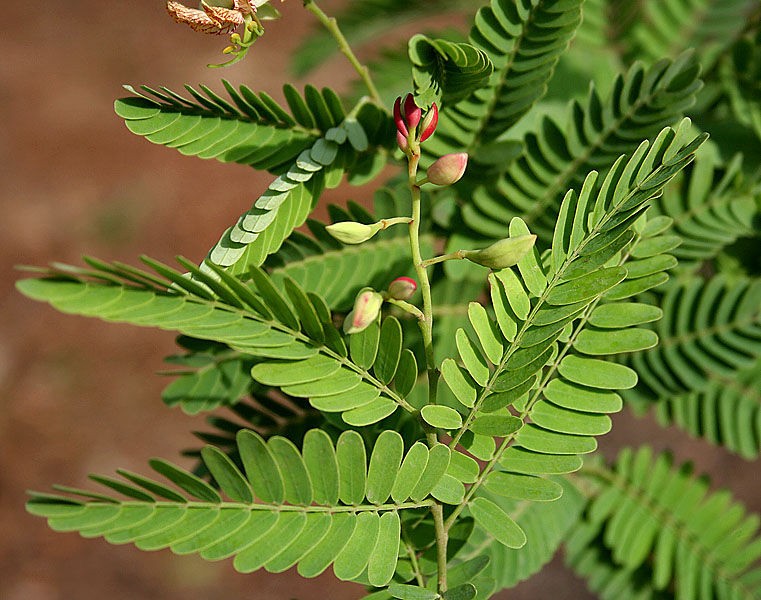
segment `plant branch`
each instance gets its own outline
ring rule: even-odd
[[[430,280],[421,254],[419,236],[421,217],[421,191],[417,183],[417,173],[420,156],[419,151],[407,153],[408,163],[408,181],[412,202],[412,219],[409,224],[409,236],[412,260],[420,286],[423,300],[422,318],[418,321],[422,335],[425,352],[428,383],[428,404],[436,404],[438,378],[439,374],[436,367],[432,334],[433,320],[433,309]],[[447,554],[448,532],[444,524],[442,503],[436,502],[431,508],[434,520],[437,555],[438,590],[440,594],[447,590]],[[428,446],[433,446],[438,440],[437,434],[432,432],[427,435]]]
[[[379,93],[371,77],[368,67],[360,63],[340,29],[335,18],[329,16],[312,0],[304,0],[304,7],[316,16],[319,21],[333,37],[338,45],[340,51],[349,61],[364,83],[370,94],[374,102],[380,106],[383,104]]]

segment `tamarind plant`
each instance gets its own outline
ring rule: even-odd
[[[92,475],[102,492],[55,485],[55,493],[32,492],[27,507],[56,530],[215,560],[229,558],[238,572],[296,570],[311,578],[330,568],[339,579],[363,584],[373,600],[482,600],[535,574],[562,546],[566,562],[602,599],[761,599],[759,517],[670,457],[642,445],[609,458],[597,455],[597,442],[625,404],[753,461],[761,449],[761,242],[761,6],[753,0],[492,0],[485,2],[354,0],[336,21],[311,0],[303,2],[325,29],[304,41],[293,65],[302,76],[340,49],[359,76],[358,86],[343,98],[330,88],[284,86],[284,104],[245,85],[187,86],[183,95],[163,87],[134,86],[114,107],[132,133],[185,154],[267,170],[274,179],[199,262],[178,257],[175,268],[143,256],[143,268],[85,258],[83,267],[53,266],[18,282],[20,292],[61,311],[178,332],[179,353],[167,359],[176,368],[162,400],[191,414],[226,411],[211,417],[190,470],[163,459],[151,460],[152,477],[118,469],[118,477]],[[175,19],[205,33],[230,34],[229,62],[242,60],[279,12],[262,0],[209,0],[196,10],[170,0],[167,9]],[[416,33],[403,51],[387,46],[369,66],[359,62],[350,43],[376,43],[402,22],[425,19],[435,12],[472,22],[470,30]],[[368,183],[388,174],[370,202],[329,207],[330,224],[308,218],[327,188]]]

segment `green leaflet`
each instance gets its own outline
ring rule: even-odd
[[[496,504],[484,498],[475,498],[469,505],[470,510],[477,523],[482,527],[486,529],[494,536],[496,540],[510,548],[519,548],[526,544],[526,537],[523,531],[507,513]]]
[[[69,488],[70,497],[34,494],[27,507],[32,514],[47,517],[55,530],[80,531],[89,537],[102,536],[113,543],[133,543],[144,550],[168,547],[179,553],[198,553],[211,560],[234,555],[234,568],[245,573],[261,568],[279,573],[299,563],[301,575],[314,577],[335,561],[336,576],[347,579],[357,579],[366,567],[371,584],[382,587],[390,581],[396,565],[400,529],[399,510],[430,505],[426,498],[444,475],[449,455],[446,447],[433,453],[447,460],[428,461],[435,467],[430,471],[420,459],[420,446],[415,446],[404,459],[407,467],[396,472],[403,453],[401,435],[390,431],[380,437],[372,451],[365,485],[366,462],[364,444],[357,432],[343,432],[335,448],[324,432],[315,429],[307,433],[302,452],[289,441],[276,435],[265,442],[258,434],[245,430],[238,434],[238,453],[246,470],[242,471],[219,449],[209,446],[202,451],[203,462],[230,501],[225,500],[203,480],[165,461],[154,459],[150,465],[173,484],[198,499],[190,504],[182,494],[180,503],[152,496],[158,491],[166,496],[161,485],[139,476],[125,477],[124,481],[95,477],[96,481],[130,494],[133,500],[126,502]],[[402,489],[413,490],[420,499],[414,502]],[[393,487],[396,500],[386,505]]]

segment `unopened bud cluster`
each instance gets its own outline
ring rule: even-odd
[[[438,124],[438,108],[435,102],[423,117],[423,110],[418,107],[412,94],[407,94],[404,100],[400,97],[396,99],[393,110],[394,118],[397,129],[397,142],[401,150],[406,154],[418,152],[418,145],[432,136]]]

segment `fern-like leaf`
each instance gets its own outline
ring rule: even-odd
[[[513,587],[536,573],[551,560],[571,528],[578,519],[585,504],[585,499],[568,481],[557,479],[563,490],[562,497],[554,502],[532,503],[525,501],[518,501],[490,494],[489,498],[500,505],[506,512],[512,516],[526,534],[527,542],[523,548],[516,550],[496,542],[487,529],[476,527],[467,544],[458,556],[458,563],[481,557],[488,556],[490,560],[481,577],[493,579],[495,591]],[[475,583],[480,592],[486,586],[476,581]]]
[[[598,189],[595,185],[596,173],[590,173],[578,196],[571,190],[563,200],[551,251],[542,265],[535,250],[517,264],[517,272],[507,268],[490,276],[492,304],[497,321],[492,321],[479,303],[470,305],[469,316],[475,339],[460,329],[455,336],[460,360],[446,359],[440,367],[442,378],[458,402],[450,407],[463,415],[462,424],[453,434],[452,448],[460,443],[478,458],[500,464],[506,472],[486,472],[464,498],[477,523],[492,530],[495,537],[508,547],[521,547],[527,539],[515,522],[496,503],[476,495],[481,483],[490,492],[518,500],[549,501],[559,498],[563,490],[545,475],[571,472],[581,467],[580,455],[596,450],[596,438],[612,428],[608,414],[622,409],[622,398],[614,391],[635,387],[637,373],[623,365],[603,360],[608,356],[630,353],[653,347],[658,341],[653,331],[638,326],[658,318],[660,313],[627,303],[599,303],[628,277],[624,263],[640,249],[640,242],[628,249],[633,237],[629,230],[655,195],[692,159],[704,136],[689,141],[689,123],[686,119],[677,133],[667,127],[651,144],[645,142],[628,161],[621,156]],[[420,415],[433,426],[451,430],[438,412],[430,419],[425,407]],[[526,224],[516,218],[510,224],[511,237],[528,233]],[[641,236],[643,246],[650,249],[658,238]],[[502,524],[496,531],[491,524],[496,519]],[[502,439],[498,449],[493,438]]]
[[[463,221],[477,235],[494,238],[503,237],[505,226],[513,216],[520,215],[545,244],[549,243],[564,191],[571,187],[578,189],[587,173],[593,169],[603,171],[609,168],[621,153],[633,152],[641,139],[654,136],[663,126],[672,122],[694,102],[695,95],[701,84],[698,79],[699,67],[691,54],[684,54],[673,62],[665,60],[646,70],[640,65],[635,65],[623,76],[616,78],[611,95],[604,101],[593,87],[586,102],[572,102],[570,118],[563,128],[548,117],[541,120],[539,130],[526,136],[524,152],[494,184],[476,189],[462,210]]]
[[[156,262],[145,259],[164,279],[134,268],[104,264],[91,259],[94,270],[66,268],[64,273],[53,270],[43,278],[22,280],[17,284],[20,291],[30,297],[48,302],[61,311],[177,331],[187,336],[220,342],[237,351],[260,358],[252,370],[255,379],[268,386],[276,386],[296,398],[309,398],[314,407],[325,412],[340,412],[347,423],[358,425],[374,423],[388,416],[400,406],[411,412],[415,411],[404,399],[410,392],[416,376],[416,365],[408,350],[402,351],[402,331],[397,319],[387,317],[380,332],[382,351],[377,351],[379,340],[374,338],[376,353],[369,355],[370,342],[362,350],[362,359],[349,359],[347,345],[333,323],[330,311],[321,297],[307,293],[291,279],[285,279],[284,292],[261,270],[251,270],[252,285],[245,285],[217,267],[210,266],[216,278],[208,275],[188,261],[182,261],[197,281]],[[142,281],[143,287],[128,286],[125,281]],[[396,381],[396,390],[389,385]]]
[[[686,169],[677,184],[666,188],[662,197],[654,202],[654,210],[673,218],[673,231],[680,236],[682,243],[672,252],[681,261],[701,262],[716,257],[720,251],[742,237],[751,236],[754,232],[753,221],[759,210],[758,197],[760,193],[742,179],[742,158],[738,155],[725,165],[721,165],[710,153],[700,153],[693,164]]]
[[[125,502],[116,498],[93,499],[86,492],[63,496],[34,493],[27,506],[30,513],[47,518],[50,527],[58,531],[79,531],[84,537],[102,537],[114,544],[132,543],[144,551],[168,547],[177,554],[196,553],[209,561],[234,556],[233,566],[241,573],[263,568],[271,572],[282,572],[297,564],[300,576],[315,577],[332,564],[337,578],[354,581],[365,573],[369,584],[379,587],[388,584],[396,569],[400,530],[400,512],[430,507],[430,496],[450,461],[447,446],[416,444],[405,455],[402,437],[392,430],[379,435],[368,461],[362,436],[350,430],[342,434],[335,444],[322,430],[311,430],[305,437],[301,452],[289,439],[277,436],[266,440],[246,429],[237,434],[237,448],[243,471],[216,447],[208,446],[202,451],[203,461],[224,496],[204,480],[166,461],[155,459],[150,462],[154,470],[179,488],[180,492],[147,478],[122,472],[123,481],[93,475],[94,480],[131,498]]]
[[[588,527],[583,527],[569,543],[569,562],[582,565],[581,573],[595,579],[599,576],[596,569],[583,568],[585,548],[601,543],[610,550],[613,562],[626,573],[644,566],[650,571],[652,587],[658,590],[674,589],[678,599],[736,599],[751,600],[761,594],[761,539],[758,535],[759,516],[749,515],[725,490],[709,494],[706,479],[693,477],[689,464],[674,469],[671,457],[666,454],[654,455],[650,448],[644,447],[636,451],[628,449],[621,452],[613,468],[587,467],[584,472],[601,486],[588,511]]]
[[[371,43],[375,49],[382,44],[386,35],[413,21],[431,16],[476,9],[483,0],[425,0],[421,2],[410,2],[406,0],[353,0],[350,6],[338,13],[336,17],[345,38],[352,48]],[[329,32],[321,28],[304,39],[299,50],[293,55],[292,68],[299,77],[305,75],[340,51]]]
[[[230,83],[223,81],[229,99],[222,97],[203,85],[199,91],[188,85],[189,99],[167,88],[156,90],[143,85],[138,89],[129,86],[125,88],[136,96],[115,101],[115,111],[122,118],[130,131],[152,142],[174,148],[183,154],[246,164],[258,169],[280,172],[294,161],[301,152],[308,149],[330,129],[338,126],[346,117],[342,104],[331,90],[326,89],[321,92],[310,86],[302,97],[292,86],[286,86],[286,96],[290,104],[291,114],[265,93],[256,94],[245,85],[236,90]]]
[[[417,103],[422,106],[429,106],[433,103],[456,103],[484,85],[492,74],[494,66],[486,53],[470,44],[453,42],[443,39],[431,39],[419,33],[409,40],[409,54],[413,69],[413,80]]]
[[[654,61],[663,57],[673,57],[688,48],[698,49],[701,54],[701,63],[707,68],[735,41],[746,25],[749,15],[758,4],[753,0],[677,0],[667,3],[656,0],[647,0],[638,4],[631,26],[622,32],[621,40],[627,45],[628,56],[635,56],[639,59],[646,58]]]
[[[225,345],[205,340],[196,340],[180,337],[179,341],[187,351],[186,354],[169,356],[164,360],[175,367],[164,374],[178,377],[162,391],[162,400],[169,406],[179,405],[186,414],[196,414],[200,412],[212,410],[220,406],[232,406],[249,393],[251,386],[250,370],[253,365],[252,357],[232,350]]]
[[[732,280],[722,276],[717,276],[708,281],[698,277],[692,277],[667,290],[661,303],[665,317],[655,326],[661,341],[657,347],[632,356],[631,365],[655,397],[665,397],[693,390],[700,391],[709,384],[712,374],[731,378],[738,369],[751,367],[761,355],[761,280],[753,279]]]
[[[714,444],[719,445],[749,460],[757,458],[761,453],[761,380],[761,363],[757,363],[730,376],[712,372],[706,374],[708,383],[700,390],[659,398],[654,408],[657,420],[662,426],[675,425],[696,437],[700,437]]]

